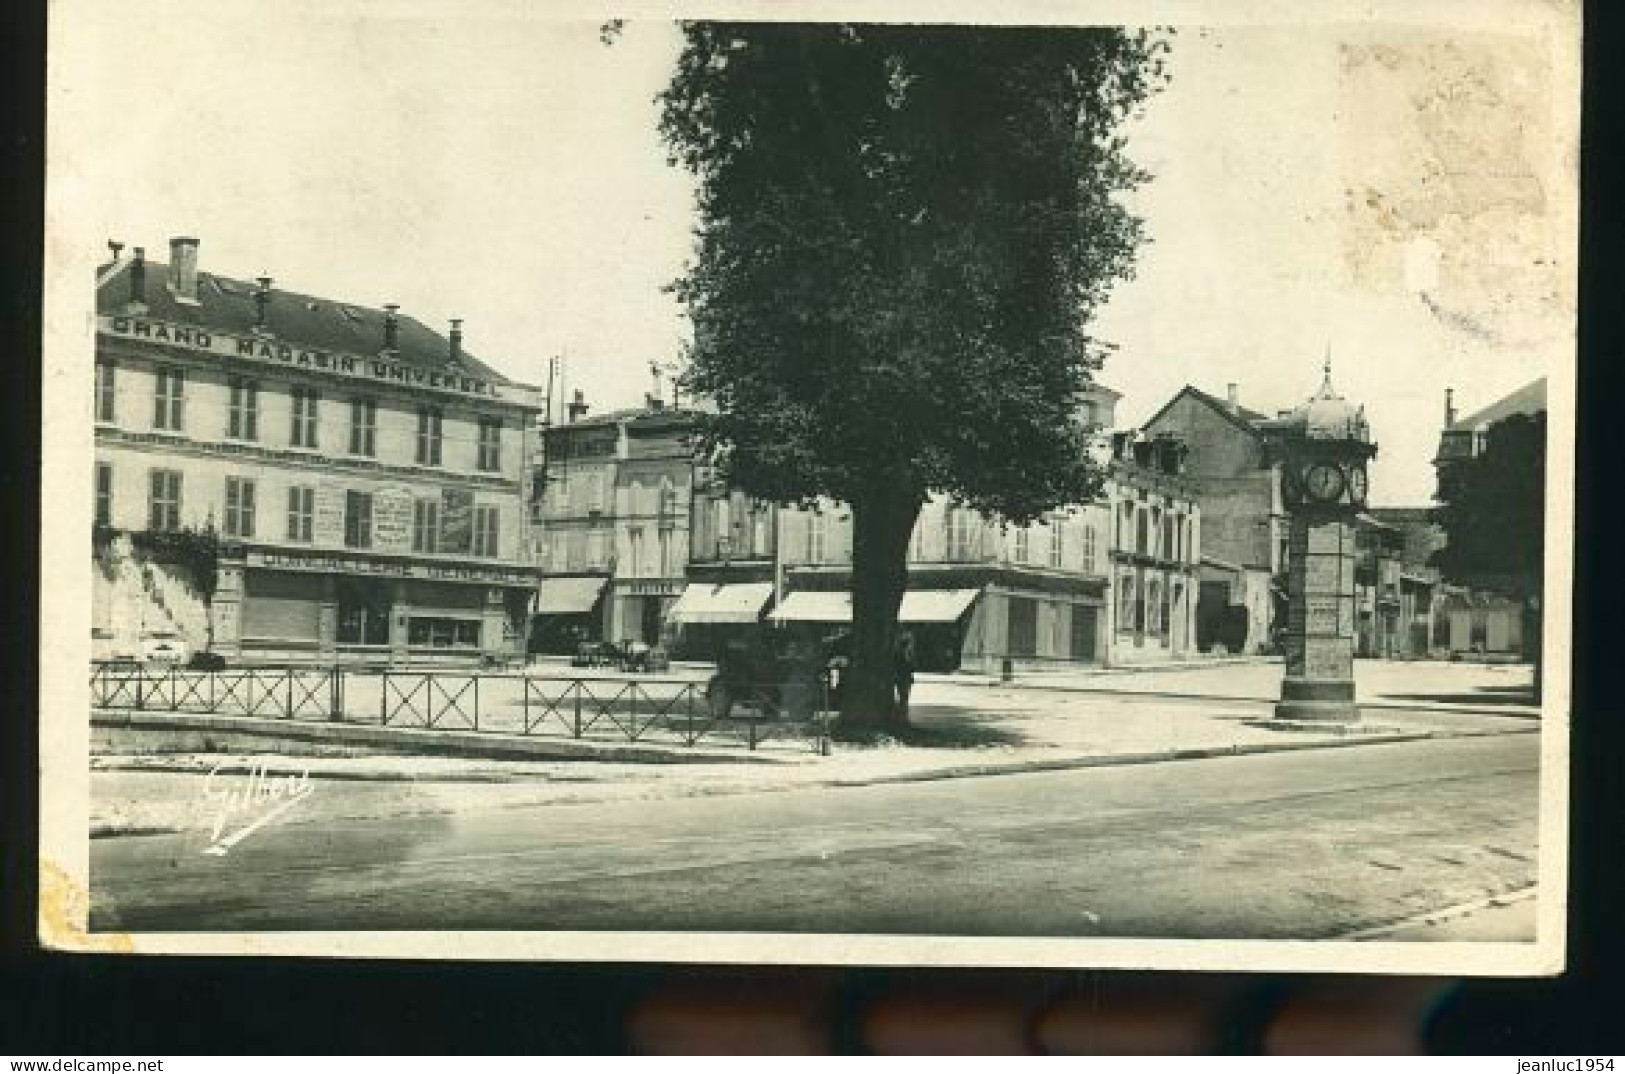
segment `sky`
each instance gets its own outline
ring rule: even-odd
[[[691,248],[692,186],[658,142],[655,101],[681,44],[673,23],[637,18],[610,48],[599,40],[598,25],[467,4],[453,17],[365,0],[269,5],[71,0],[57,7],[52,238],[101,259],[110,238],[165,260],[170,235],[197,236],[200,268],[362,304],[394,303],[434,327],[463,317],[468,351],[515,379],[542,384],[550,356],[563,357],[565,389],[583,391],[595,411],[635,403],[654,386],[650,362],[671,363],[688,333],[680,308],[662,288],[679,274]],[[1129,199],[1152,237],[1093,330],[1118,348],[1100,379],[1121,393],[1119,425],[1143,422],[1187,382],[1221,396],[1235,382],[1244,404],[1268,413],[1297,404],[1317,389],[1328,352],[1337,388],[1366,407],[1380,450],[1371,480],[1373,503],[1426,504],[1447,386],[1464,414],[1573,361],[1575,151],[1562,51],[1529,31],[1305,23],[1181,28],[1173,39],[1170,85],[1129,128],[1129,154],[1156,177]]]

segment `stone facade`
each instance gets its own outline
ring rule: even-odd
[[[99,273],[95,445],[98,570],[110,611],[97,613],[96,648],[103,657],[140,656],[142,633],[178,630],[193,649],[211,646],[230,661],[409,662],[511,657],[522,652],[527,606],[535,589],[528,559],[522,478],[537,393],[488,369],[460,350],[460,331],[444,337],[397,313],[299,295],[195,271],[196,243],[177,239],[172,261],[191,271],[126,258]],[[203,622],[181,597],[184,571],[118,537],[188,530],[219,538],[218,584]]]

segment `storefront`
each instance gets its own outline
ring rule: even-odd
[[[535,590],[532,576],[522,568],[463,564],[390,557],[319,553],[296,555],[279,551],[250,549],[238,561],[223,561],[215,616],[216,648],[246,662],[306,659],[340,662],[468,662],[516,657],[523,652],[528,610]]]
[[[686,587],[681,579],[615,579],[611,585],[612,598],[610,637],[620,643],[635,642],[653,646],[669,644],[675,624],[668,625],[671,612],[678,602]]]
[[[967,622],[983,591],[969,588],[909,590],[903,596],[898,615],[899,625],[914,637],[916,666],[923,671],[952,671],[961,666]],[[845,590],[804,590],[791,593],[768,614],[769,621],[778,624],[813,627],[815,633],[826,635],[850,626],[853,616],[850,592]]]
[[[715,659],[729,640],[757,628],[773,593],[773,585],[768,582],[747,582],[724,584],[697,581],[685,586],[681,594],[667,612],[672,652],[682,658],[708,660]]]
[[[581,644],[603,641],[601,602],[608,580],[604,575],[542,577],[536,593],[530,643],[530,652],[554,655],[573,655]]]

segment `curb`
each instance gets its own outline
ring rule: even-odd
[[[984,683],[964,683],[991,687],[1013,687],[1051,692],[1097,694],[1155,699],[1164,698],[1225,704],[1274,704],[1280,700],[1278,696],[1228,696],[1172,691],[1137,690],[1106,686],[1037,683],[1018,679],[1010,684],[995,680]],[[1385,701],[1357,701],[1357,708],[1388,711],[1435,712],[1446,714],[1478,715],[1535,721],[1542,719],[1541,711],[1510,711],[1505,707],[1481,707]]]
[[[1336,941],[1366,941],[1379,940],[1392,933],[1412,928],[1441,924],[1484,910],[1509,907],[1538,896],[1538,883],[1526,887],[1464,903],[1442,908],[1377,926],[1368,927],[1330,937]]]

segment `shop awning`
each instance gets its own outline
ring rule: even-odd
[[[580,577],[548,577],[541,579],[535,602],[535,613],[540,614],[561,615],[582,614],[591,612],[608,580],[602,576],[584,576]]]
[[[905,592],[899,611],[899,621],[906,623],[938,623],[953,622],[962,616],[980,594],[980,589],[945,589],[941,590],[912,590]],[[824,592],[802,591],[790,594],[773,612],[771,618],[792,621],[831,623],[845,623],[853,620],[850,594],[845,591]]]
[[[752,623],[758,621],[764,607],[772,595],[772,583],[736,583],[732,584],[692,584],[687,586],[668,614],[669,621],[681,623]]]

